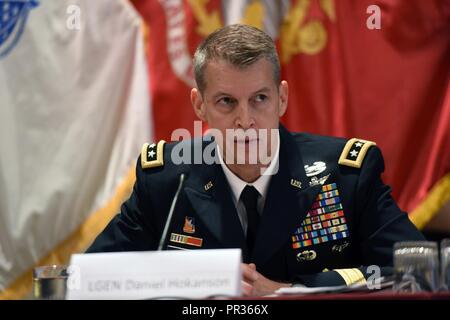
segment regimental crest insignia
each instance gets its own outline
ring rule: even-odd
[[[351,138],[346,144],[342,152],[338,162],[341,165],[349,166],[355,168],[360,168],[365,157],[370,147],[374,146],[377,144],[374,142],[355,138]]]
[[[191,234],[195,233],[195,221],[193,217],[190,217],[186,216],[183,228],[183,232]]]
[[[28,16],[29,11],[39,5],[39,1],[35,0],[4,0],[0,2],[0,59],[7,55],[14,47],[18,42],[23,32]]]
[[[156,144],[155,143],[151,144],[145,143],[142,148],[141,153],[141,166],[143,169],[157,167],[164,165],[164,157],[163,153],[165,142],[163,139]]]

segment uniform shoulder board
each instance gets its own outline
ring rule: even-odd
[[[338,162],[339,164],[356,168],[360,168],[369,148],[376,145],[376,143],[371,141],[364,140],[356,138],[351,138],[346,144],[341,154]]]
[[[141,153],[141,166],[143,169],[157,167],[164,165],[164,157],[163,152],[164,146],[166,142],[162,140],[157,143],[158,144],[152,143],[153,144],[146,143],[142,146]]]

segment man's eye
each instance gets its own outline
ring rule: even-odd
[[[263,94],[259,94],[255,96],[255,102],[262,102],[267,100],[267,96]]]
[[[223,97],[218,100],[219,105],[220,104],[227,105],[232,105],[234,103],[234,99],[233,99],[229,97]]]

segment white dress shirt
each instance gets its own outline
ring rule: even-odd
[[[245,235],[246,235],[248,222],[246,211],[243,201],[239,198],[244,188],[248,185],[255,187],[260,195],[257,201],[257,209],[259,214],[261,215],[263,210],[269,185],[272,175],[275,174],[278,168],[280,144],[279,139],[279,135],[278,133],[277,138],[276,150],[269,166],[265,171],[256,181],[249,183],[241,179],[228,168],[223,159],[219,146],[217,144],[218,157],[226,178],[231,188],[233,201],[236,207],[239,218]]]

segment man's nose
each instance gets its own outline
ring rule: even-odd
[[[246,104],[238,107],[238,112],[236,118],[236,122],[235,124],[237,128],[241,128],[245,130],[251,128],[255,125],[255,122],[252,114],[250,105]]]

